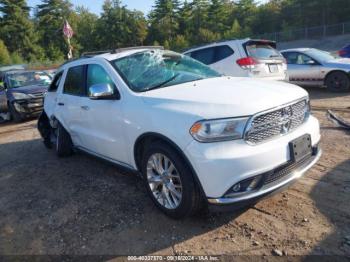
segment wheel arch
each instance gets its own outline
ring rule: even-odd
[[[350,72],[345,71],[340,69],[335,69],[333,70],[332,70],[326,74],[326,76],[324,78],[324,85],[326,85],[326,82],[330,74],[331,75],[333,73],[338,72],[343,73],[348,76],[348,77],[350,81]]]
[[[152,132],[148,132],[141,135],[137,138],[135,143],[134,146],[134,160],[138,171],[141,172],[141,165],[142,155],[145,149],[150,143],[158,141],[164,142],[175,150],[185,162],[187,164],[191,171],[191,173],[200,191],[202,197],[206,196],[200,181],[197,174],[194,169],[191,163],[185,154],[179,146],[169,138],[161,134]]]

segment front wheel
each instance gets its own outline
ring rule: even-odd
[[[327,89],[332,92],[342,92],[349,91],[350,87],[350,78],[345,73],[341,72],[333,72],[327,77],[326,82]]]
[[[8,107],[9,109],[10,117],[14,122],[19,123],[23,122],[23,120],[22,116],[18,113],[13,104],[9,103]]]
[[[142,160],[142,172],[148,193],[157,207],[167,215],[173,218],[178,219],[186,217],[196,213],[202,208],[202,200],[200,192],[195,182],[190,168],[176,151],[165,143],[158,142],[147,148]]]

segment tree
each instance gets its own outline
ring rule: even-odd
[[[122,5],[121,1],[115,0],[114,1],[106,0],[103,6],[103,11],[100,17],[97,22],[97,27],[96,29],[98,42],[97,45],[100,49],[111,49],[128,46],[132,46],[139,45],[143,44],[147,34],[147,22],[142,12],[136,11],[132,11],[126,8],[126,6]]]
[[[0,40],[0,65],[6,65],[11,63],[10,55],[6,46],[2,40]]]
[[[149,16],[150,25],[149,32],[150,32],[149,39],[151,41],[156,39],[161,42],[165,42],[167,40],[171,41],[176,35],[179,26],[178,21],[178,14],[180,5],[178,0],[156,0],[152,11]]]
[[[62,32],[65,18],[69,21],[74,31],[75,31],[76,25],[70,21],[70,18],[75,18],[76,21],[76,16],[73,16],[72,4],[67,0],[42,0],[43,3],[37,6],[37,12],[36,16],[37,22],[37,26],[40,36],[40,42],[41,46],[45,47],[45,51],[46,55],[50,60],[54,61],[63,59],[68,51],[67,43],[65,41],[63,37],[63,32]],[[73,45],[74,48],[74,42]]]
[[[184,50],[184,49],[189,47],[189,44],[185,37],[186,36],[181,35],[177,35],[175,39],[174,40],[170,45],[170,48],[175,51],[179,51],[180,52]]]
[[[79,52],[84,52],[96,50],[97,46],[97,41],[95,40],[97,36],[96,28],[97,26],[98,16],[90,12],[87,8],[80,6],[78,6],[76,10],[77,16],[76,32],[75,33],[76,42],[79,43],[80,48]]]
[[[29,11],[30,9],[27,5],[25,0],[0,0],[0,13],[2,13],[2,18],[0,22],[0,37],[4,42],[8,49],[10,53],[17,52],[26,59],[29,60],[33,57],[33,55],[40,57],[41,55],[41,48],[37,44],[38,37],[36,33],[35,35],[33,22],[29,19]]]

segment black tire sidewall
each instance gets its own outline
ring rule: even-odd
[[[327,89],[332,92],[346,92],[350,90],[350,78],[346,73],[340,72],[333,72],[327,77],[326,82]],[[339,75],[343,77],[347,80],[347,87],[344,87],[340,89],[334,88],[331,83],[331,78],[335,76],[335,75]]]
[[[71,155],[72,153],[73,147],[70,135],[60,123],[59,122],[57,128],[56,132],[57,132],[55,148],[56,152],[59,157],[66,157]]]
[[[142,159],[142,173],[144,182],[148,193],[155,205],[163,212],[167,215],[173,218],[178,219],[186,217],[192,214],[196,205],[195,198],[200,196],[194,194],[199,194],[195,184],[191,170],[179,154],[173,149],[169,146],[164,143],[155,143],[150,146],[145,152]],[[147,178],[147,164],[149,159],[152,155],[158,153],[163,154],[171,160],[179,174],[181,180],[182,186],[182,198],[180,204],[177,208],[172,210],[166,208],[160,204],[154,196],[149,186]]]

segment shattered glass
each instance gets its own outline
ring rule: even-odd
[[[157,50],[151,50],[136,53],[132,55],[113,61],[112,63],[127,83],[131,89],[137,92],[141,92],[153,89],[165,87],[198,80],[216,77],[221,75],[207,66],[191,58],[171,51]]]

